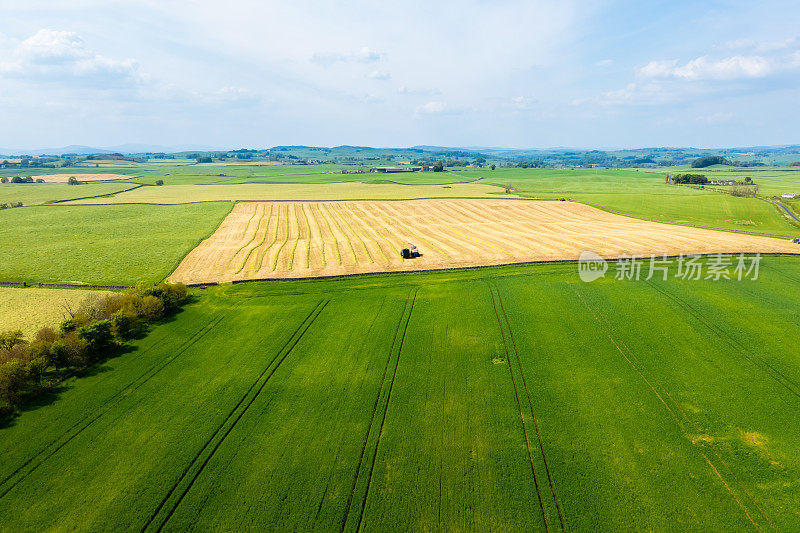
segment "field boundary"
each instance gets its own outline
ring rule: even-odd
[[[120,191],[112,193],[108,193],[83,197],[73,198],[62,200],[55,200],[51,201],[41,204],[32,205],[26,207],[50,206],[62,204],[65,202],[86,200],[88,199],[99,198],[122,193],[128,192],[140,188],[146,185],[141,184],[137,184],[130,188]],[[125,180],[117,180],[115,181],[125,182]]]
[[[368,272],[320,276],[263,278],[229,281],[234,285],[245,283],[281,281],[293,281],[316,280],[346,278],[385,275],[395,275],[434,272],[443,272],[484,269],[502,267],[547,264],[557,264],[578,263],[579,259],[555,259],[551,260],[513,262],[484,265],[423,269],[388,271],[382,272]],[[764,257],[780,256],[795,257],[800,256],[800,245],[797,253],[780,252],[762,253],[744,253],[744,256],[749,257],[757,255]],[[719,253],[701,253],[699,254],[687,254],[683,256],[712,257]],[[682,255],[655,255],[659,259],[679,259]],[[212,285],[217,282],[192,284],[194,285]],[[650,257],[645,255],[637,256],[633,257],[639,259]],[[722,255],[740,255],[736,253],[727,254]],[[614,261],[613,257],[605,261]]]
[[[45,283],[39,282],[36,286],[43,288],[71,288],[94,289],[117,290],[130,289],[134,288],[133,286],[121,285],[105,285],[83,284],[59,283]]]

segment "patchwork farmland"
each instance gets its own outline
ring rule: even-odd
[[[398,202],[384,201],[300,202],[247,202],[237,204],[215,233],[190,253],[170,276],[171,281],[196,283],[268,278],[306,277],[360,273],[453,268],[537,261],[575,260],[583,250],[592,250],[608,258],[622,255],[668,255],[704,253],[799,253],[798,247],[783,240],[667,225],[631,219],[572,202],[521,201],[494,199],[436,199]],[[402,259],[399,252],[411,243],[420,247],[422,256],[411,260]]]
[[[574,530],[795,530],[800,522],[796,501],[800,498],[800,418],[800,366],[783,339],[800,335],[796,318],[800,264],[794,257],[767,257],[757,281],[579,282],[574,264],[553,264],[381,277],[293,281],[215,287],[197,292],[197,301],[94,374],[64,384],[51,404],[26,411],[0,434],[0,513],[3,530],[266,530]]]

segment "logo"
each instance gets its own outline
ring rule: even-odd
[[[578,263],[579,275],[580,279],[584,282],[591,282],[602,277],[604,277],[608,269],[608,262],[598,254],[592,251],[585,251],[580,254]]]

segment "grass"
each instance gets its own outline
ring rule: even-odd
[[[129,203],[147,203],[170,204],[198,202],[242,200],[256,201],[279,200],[332,200],[355,199],[405,199],[439,197],[483,197],[492,196],[502,193],[502,189],[488,185],[462,183],[449,186],[424,184],[417,185],[351,183],[336,183],[320,184],[310,183],[288,184],[254,184],[206,185],[172,185],[140,187],[127,193],[116,195],[112,198],[97,198],[77,201],[71,203],[84,204]]]
[[[0,211],[0,247],[3,251],[3,259],[0,263],[0,281],[63,282],[122,285],[158,281],[165,278],[185,255],[205,237],[213,232],[232,207],[231,203],[214,203],[170,206],[130,205],[106,206],[51,206],[19,208]]]
[[[599,204],[613,210],[641,218],[648,218],[669,223],[686,223],[731,230],[741,230],[789,236],[796,234],[799,228],[768,202],[754,198],[739,198],[709,189],[670,185],[665,183],[665,174],[633,170],[601,169],[551,170],[547,169],[497,169],[460,171],[453,173],[466,178],[481,178],[477,183],[489,182],[514,187],[514,192],[522,196],[550,198],[567,197],[576,201]],[[763,178],[753,178],[760,184]],[[768,186],[762,192],[771,192]]]
[[[75,289],[14,288],[0,287],[0,331],[21,329],[27,340],[31,340],[34,334],[42,327],[56,327],[67,315],[67,309],[77,310],[85,301],[100,298],[110,293],[106,291]]]
[[[70,185],[62,183],[0,184],[0,203],[12,203],[21,202],[26,206],[43,204],[72,199],[103,195],[112,195],[130,189],[137,185],[123,182],[107,182],[105,183],[86,183],[79,185]]]
[[[8,529],[182,529],[463,530],[683,530],[798,529],[800,422],[800,365],[785,343],[800,333],[796,318],[800,260],[765,257],[758,281],[579,282],[574,263],[467,271],[222,286],[197,292],[198,301],[92,375],[70,382],[0,431],[0,511]]]

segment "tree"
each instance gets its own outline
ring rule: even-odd
[[[18,404],[28,381],[28,374],[24,363],[19,360],[13,360],[0,365],[0,399],[13,406]]]
[[[690,184],[703,185],[708,184],[708,180],[705,175],[695,174],[677,174],[673,179],[674,184]]]
[[[89,356],[94,359],[101,355],[114,345],[114,338],[112,330],[112,322],[107,319],[97,321],[77,329],[77,334],[78,338],[86,342],[86,348]]]
[[[11,330],[4,332],[0,332],[0,349],[7,351],[11,351],[16,345],[25,343],[24,337],[21,330]]]
[[[79,183],[79,181],[74,176],[70,176],[67,181],[68,184],[71,185],[78,185]]]
[[[490,168],[493,172],[495,170],[496,166],[495,164],[491,164]]]
[[[692,168],[704,168],[709,166],[718,164],[723,165],[731,165],[732,162],[721,156],[705,156],[694,160],[691,164]]]
[[[8,177],[3,176],[5,177],[0,178],[0,183],[8,183],[9,181]]]
[[[161,179],[157,179],[155,183],[156,186],[162,186],[164,183],[165,182]]]
[[[196,160],[197,163],[212,163],[212,158],[210,157],[204,156],[202,157],[197,157]]]
[[[434,172],[441,172],[444,170],[444,166],[442,162],[441,161],[437,161],[433,164],[432,168]]]
[[[744,180],[746,184],[748,184],[752,183],[752,178],[748,176]]]

